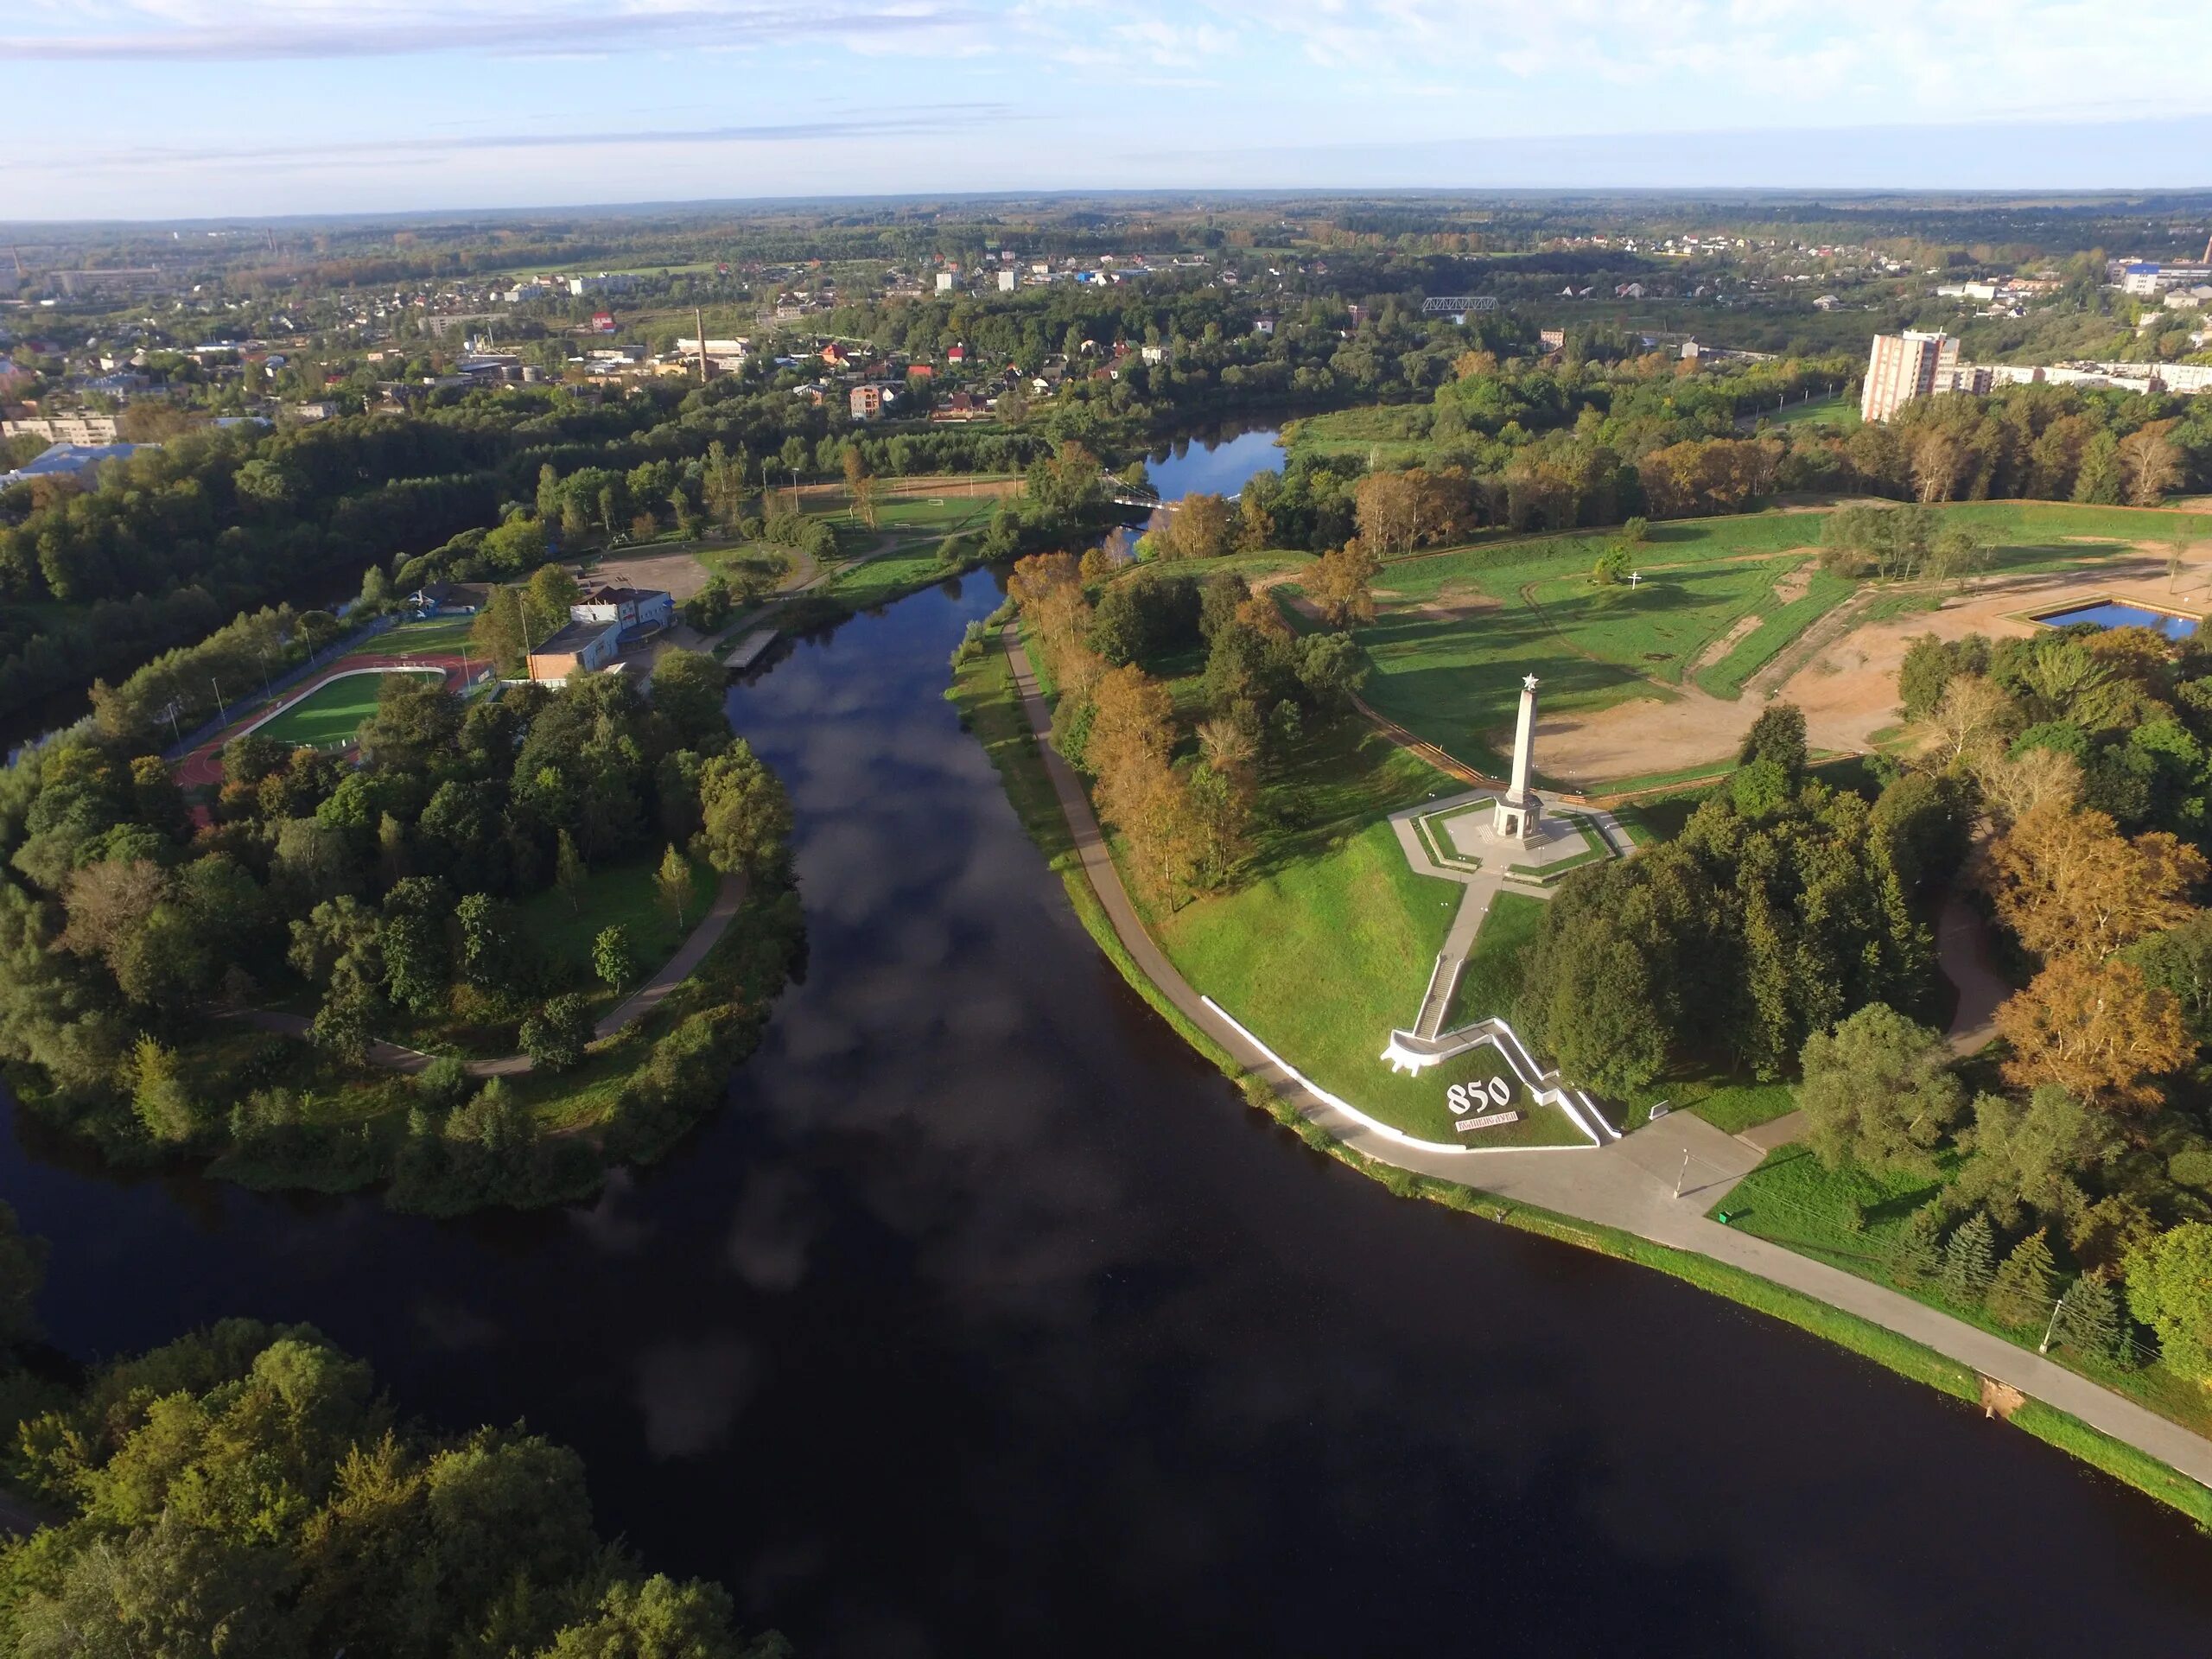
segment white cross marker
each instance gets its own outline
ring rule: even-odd
[[[1639,572],[1632,572],[1630,580],[1632,590],[1640,583],[1641,576]]]

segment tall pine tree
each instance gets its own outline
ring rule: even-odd
[[[2056,1338],[2080,1356],[2109,1360],[2124,1357],[2126,1332],[2118,1295],[2112,1286],[2098,1274],[2084,1274],[2069,1286],[2057,1311]]]
[[[1986,1297],[1987,1310],[2001,1323],[2016,1328],[2041,1324],[2051,1315],[2056,1265],[2043,1230],[2039,1229],[2023,1238],[2005,1257],[1991,1284]]]
[[[1937,1288],[1943,1299],[1959,1308],[1980,1308],[1994,1277],[1993,1230],[1986,1215],[1978,1210],[1954,1231],[1947,1245]]]
[[[1908,1288],[1918,1287],[1937,1276],[1942,1262],[1939,1247],[1942,1227],[1942,1210],[1931,1202],[1913,1211],[1892,1240],[1888,1255],[1888,1266],[1897,1284]]]

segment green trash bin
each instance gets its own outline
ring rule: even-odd
[[[1717,1220],[1723,1225],[1729,1224],[1732,1218],[1732,1212],[1726,1210],[1719,1210],[1715,1212]]]

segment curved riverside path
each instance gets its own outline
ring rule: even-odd
[[[1013,626],[1002,636],[1014,682],[1091,887],[1129,955],[1162,995],[1224,1051],[1344,1145],[1370,1159],[1522,1204],[1617,1229],[1723,1262],[1862,1318],[2006,1383],[2212,1487],[2212,1442],[2038,1355],[1900,1294],[1709,1219],[1703,1212],[1762,1160],[1761,1153],[1688,1113],[1675,1113],[1602,1149],[1580,1153],[1496,1151],[1456,1154],[1421,1153],[1344,1118],[1202,998],[1155,944],[1130,902],[1081,783],[1049,742],[1051,716]]]
[[[748,884],[741,875],[726,875],[708,912],[667,962],[648,980],[594,1025],[594,1040],[604,1039],[645,1016],[692,974],[728,930],[746,897]],[[365,1057],[371,1065],[405,1073],[419,1073],[441,1057],[378,1039],[371,1042]],[[245,1010],[233,1016],[262,1030],[304,1039],[312,1037],[312,1021],[305,1017],[265,1009]],[[532,1071],[535,1065],[528,1055],[516,1054],[467,1061],[464,1068],[470,1076],[482,1077],[517,1076]]]

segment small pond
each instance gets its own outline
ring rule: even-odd
[[[2173,640],[2195,635],[2202,620],[2193,615],[2151,608],[2122,601],[2105,601],[2037,615],[2034,620],[2050,626],[2061,627],[2086,623],[2107,629],[2136,626],[2155,629]]]

